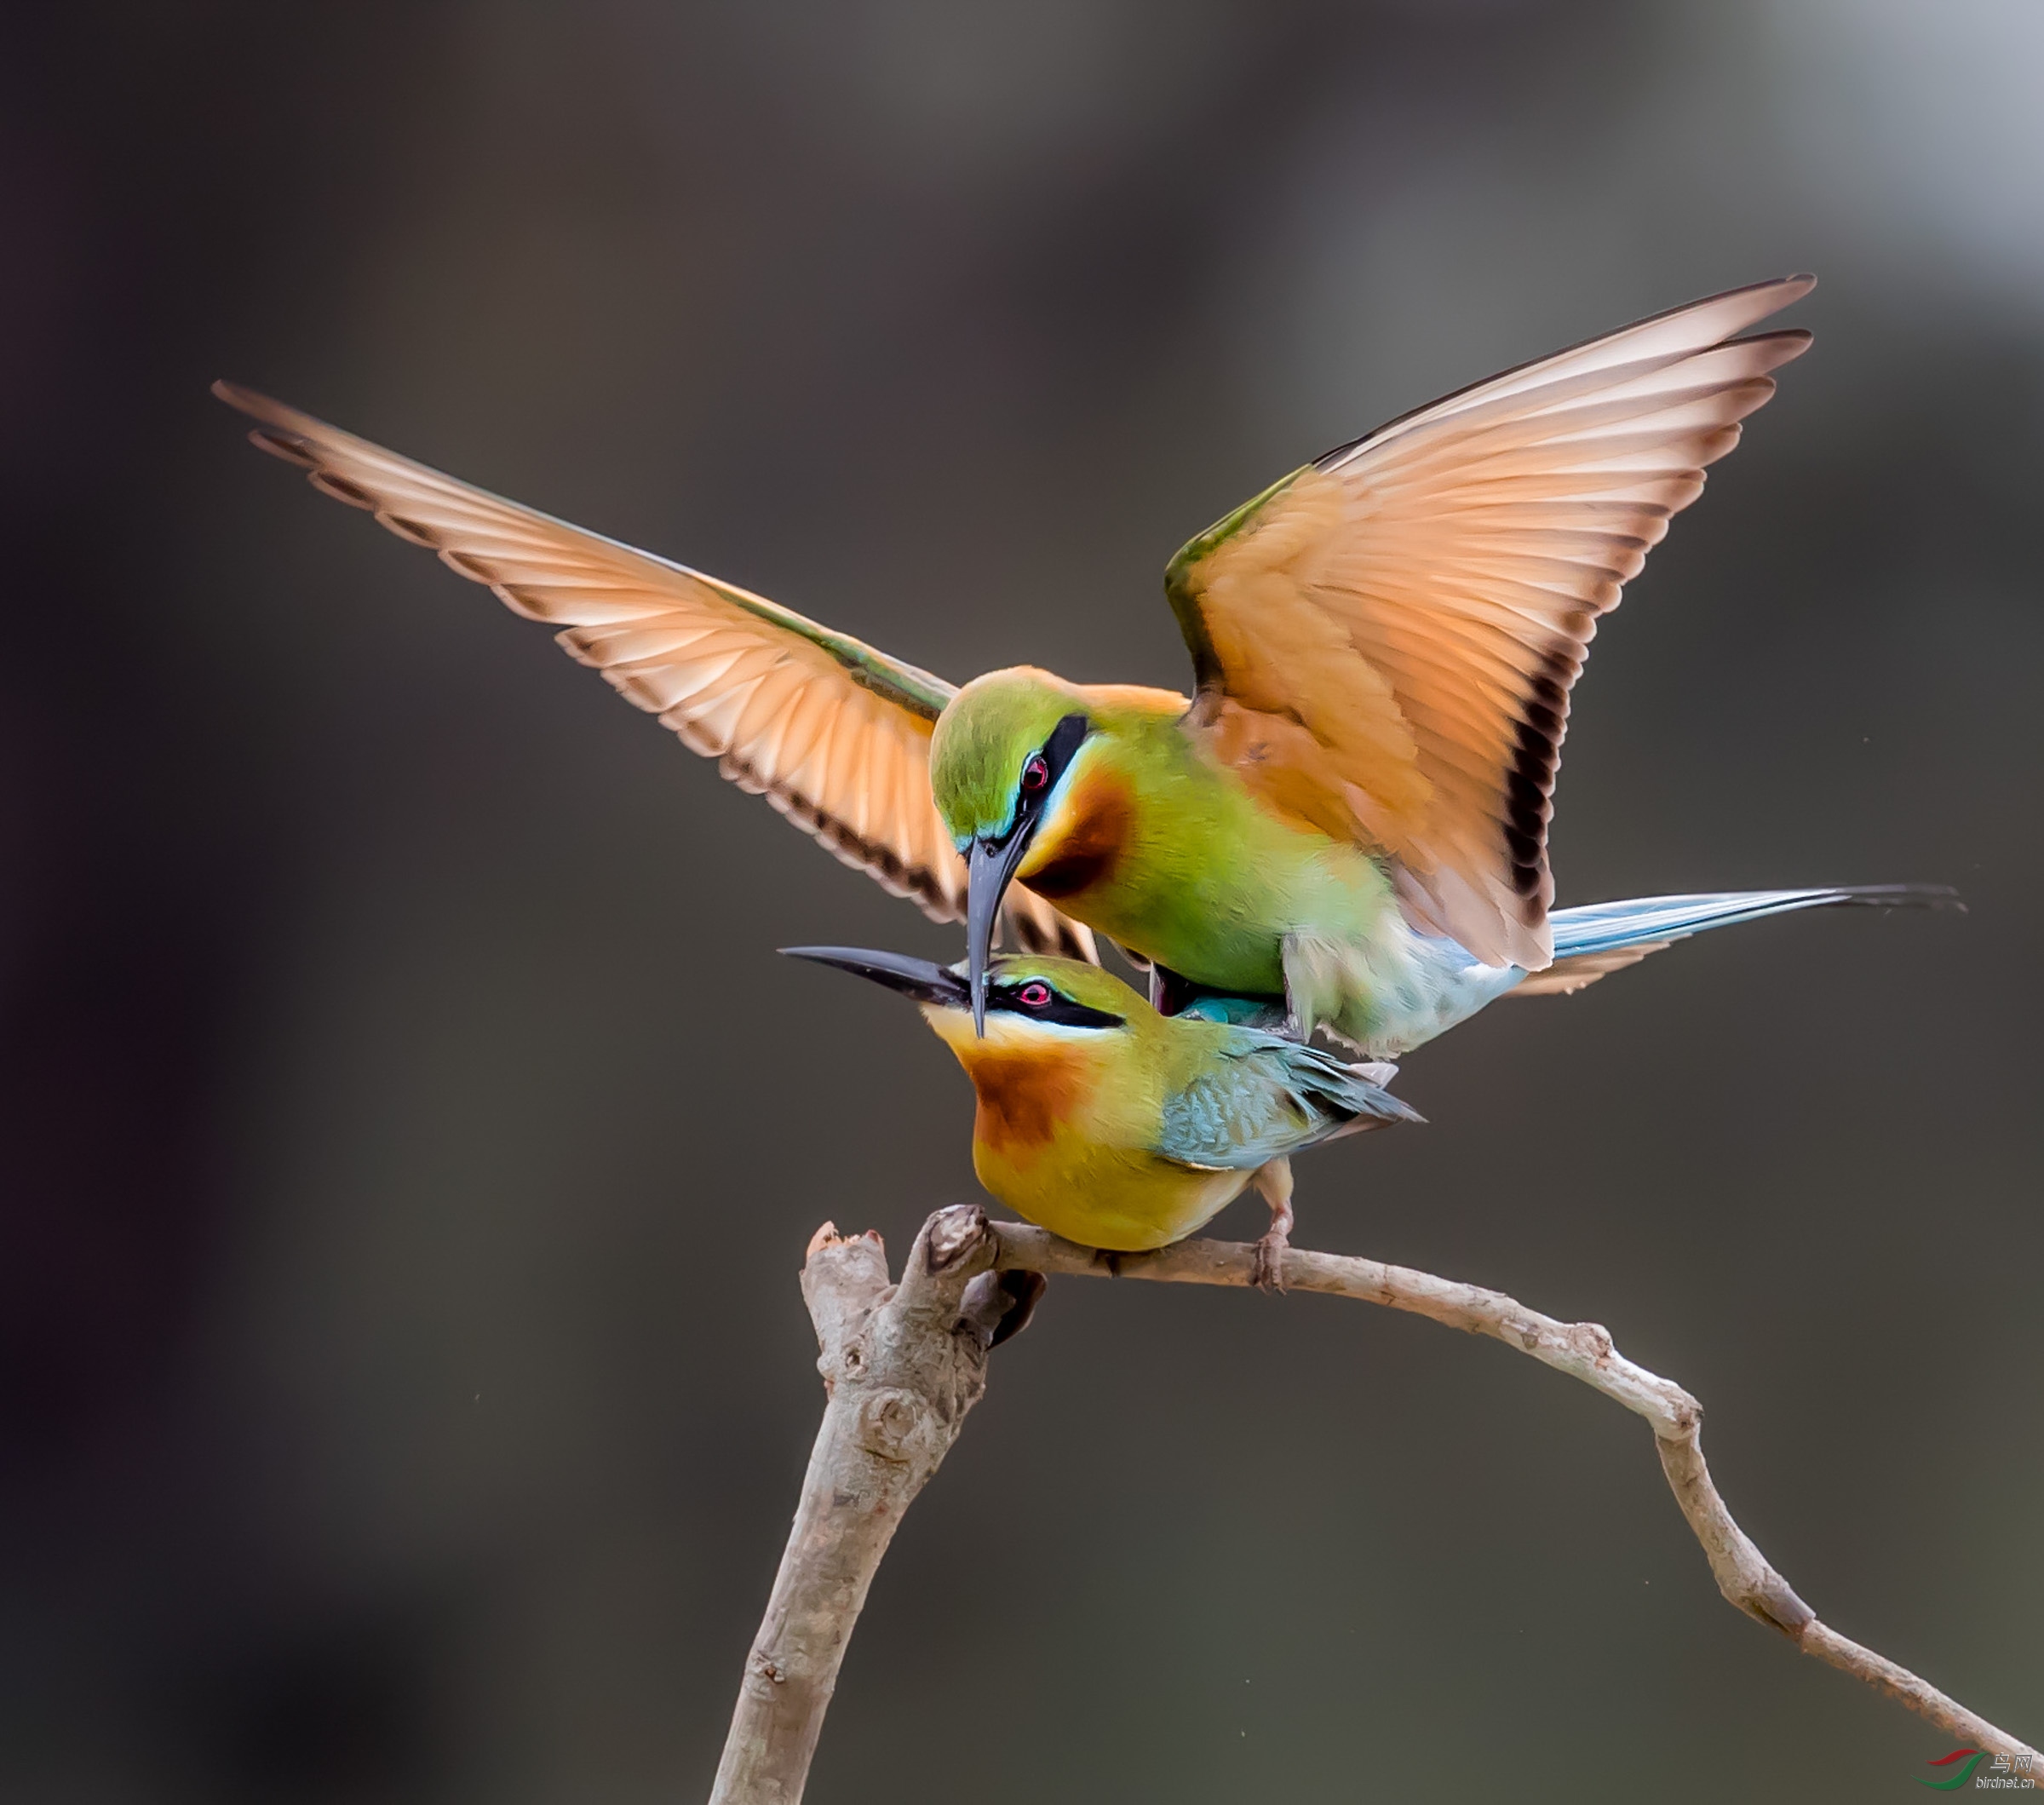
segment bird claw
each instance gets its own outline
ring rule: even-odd
[[[1296,1220],[1291,1204],[1293,1181],[1289,1160],[1280,1156],[1258,1169],[1252,1181],[1270,1208],[1271,1220],[1266,1232],[1255,1245],[1251,1283],[1266,1293],[1283,1291],[1283,1256],[1289,1244],[1289,1233]]]
[[[1251,1283],[1255,1288],[1270,1293],[1283,1293],[1285,1289],[1283,1275],[1283,1256],[1289,1246],[1289,1234],[1275,1225],[1255,1243]]]

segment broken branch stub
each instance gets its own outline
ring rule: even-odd
[[[799,1801],[844,1653],[874,1574],[908,1506],[937,1469],[985,1388],[987,1352],[1015,1301],[990,1267],[998,1245],[979,1207],[961,1204],[931,1216],[910,1250],[899,1285],[890,1284],[884,1247],[876,1233],[841,1239],[828,1223],[812,1239],[801,1279],[817,1335],[827,1400],[791,1532],[761,1625],[749,1653],[729,1735],[711,1795],[712,1805],[794,1805]]]

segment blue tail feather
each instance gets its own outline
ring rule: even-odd
[[[1663,944],[1714,928],[1811,908],[1836,905],[1964,908],[1954,889],[1942,885],[1882,885],[1685,894],[1626,900],[1556,911],[1550,915],[1555,960],[1622,951],[1632,946]]]
[[[1551,911],[1554,961],[1539,972],[1483,964],[1450,938],[1415,934],[1411,939],[1412,978],[1400,1009],[1390,1010],[1380,1032],[1362,1049],[1375,1057],[1393,1057],[1421,1045],[1505,995],[1536,997],[1572,993],[1671,944],[1710,929],[1804,910],[1839,905],[1964,909],[1955,890],[1940,885],[1881,885],[1697,894],[1626,900]],[[1284,1030],[1288,1004],[1281,997],[1234,997],[1191,989],[1195,993],[1179,1007],[1187,1015],[1278,1032]]]
[[[1628,900],[1552,911],[1554,960],[1539,973],[1483,965],[1450,940],[1416,940],[1427,972],[1410,1016],[1391,1026],[1370,1051],[1391,1057],[1423,1043],[1505,995],[1535,997],[1572,993],[1666,946],[1708,929],[1807,909],[1835,905],[1961,907],[1955,893],[1944,886],[1890,885],[1701,894]]]

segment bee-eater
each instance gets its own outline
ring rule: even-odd
[[[784,948],[792,956],[841,968],[910,996],[964,1067],[978,1094],[973,1152],[977,1176],[991,1194],[1031,1222],[1082,1245],[1123,1252],[1158,1248],[1194,1233],[1254,1182],[1272,1208],[1272,1223],[1260,1246],[1259,1282],[1272,1282],[1292,1223],[1289,1155],[1346,1135],[1420,1117],[1382,1087],[1396,1070],[1386,1065],[1346,1066],[1327,1052],[1275,1034],[1188,1014],[1166,1018],[1120,979],[1088,963],[1039,955],[996,956],[985,974],[984,1032],[976,1028],[967,971],[887,952],[836,947]]]
[[[1548,972],[1558,953],[1546,834],[1570,689],[1599,618],[1775,386],[1769,373],[1806,348],[1805,331],[1737,336],[1808,290],[1812,279],[1794,276],[1699,302],[1460,391],[1296,469],[1191,542],[1168,564],[1165,589],[1192,655],[1197,693],[1072,683],[1031,667],[997,671],[959,688],[750,593],[469,486],[250,392],[216,384],[220,395],[261,423],[252,439],[529,617],[559,627],[561,645],[836,854],[939,920],[965,920],[975,1017],[1001,919],[1024,946],[1092,957],[1095,928],[1151,967],[1151,995],[1167,1013],[1209,992],[1282,998],[1287,1030],[1302,1039],[1320,1024],[1370,1055],[1415,1047],[1496,995],[1570,989],[1618,963],[1628,912],[1651,923],[1685,898],[1600,905],[1601,964]]]

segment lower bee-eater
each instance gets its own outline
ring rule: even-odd
[[[971,1078],[979,1100],[973,1140],[975,1173],[989,1193],[1031,1222],[1080,1244],[1119,1252],[1156,1249],[1193,1233],[1254,1182],[1271,1207],[1273,1222],[1260,1245],[1259,1282],[1272,1283],[1292,1223],[1289,1155],[1327,1141],[1419,1116],[1383,1088],[1394,1067],[1345,1065],[1326,1052],[1278,1035],[1189,1014],[1167,1018],[1111,973],[1080,962],[1037,955],[997,956],[988,975],[983,1033],[975,1029],[971,980],[961,969],[861,948],[802,947],[787,952],[863,975],[911,997]]]
[[[1202,991],[1285,996],[1289,1032],[1323,1025],[1368,1054],[1403,1052],[1461,1015],[1438,1007],[1439,971],[1484,966],[1492,993],[1531,994],[1557,952],[1546,836],[1570,691],[1599,619],[1775,387],[1771,372],[1806,348],[1806,331],[1738,336],[1807,291],[1812,279],[1794,276],[1703,300],[1495,377],[1404,417],[1295,470],[1189,543],[1168,564],[1165,590],[1192,656],[1197,693],[1071,683],[1034,668],[994,672],[960,688],[753,594],[474,488],[249,391],[217,384],[221,396],[261,423],[253,440],[529,617],[555,626],[563,647],[836,854],[941,920],[965,920],[975,992],[1002,918],[1022,945],[1092,956],[1094,928],[1152,968],[1152,994],[1168,1010]],[[1652,914],[1672,900],[1605,906]]]

